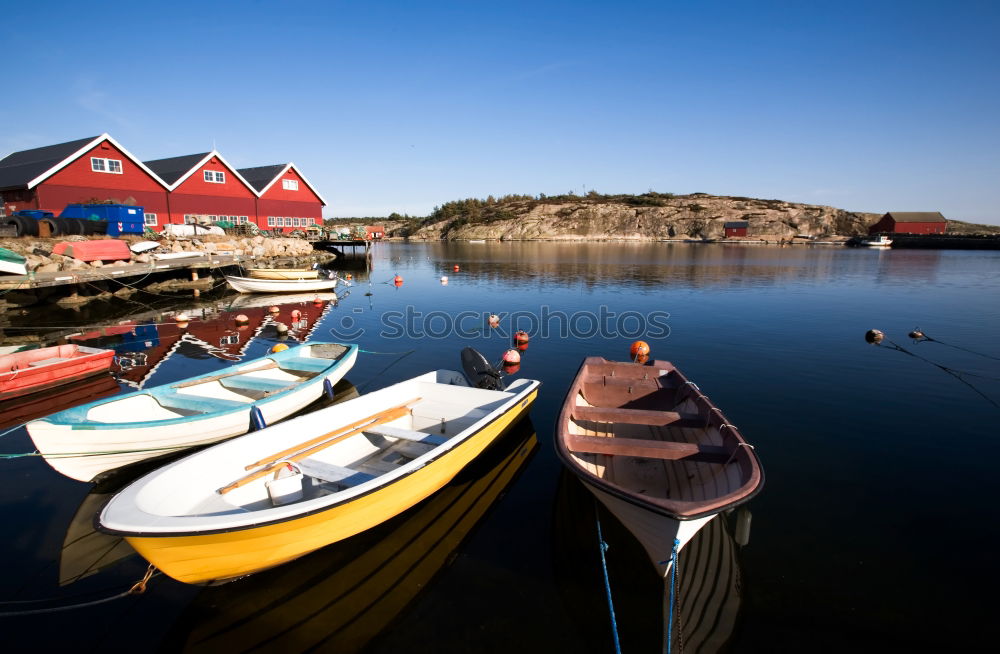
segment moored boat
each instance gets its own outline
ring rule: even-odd
[[[101,473],[138,461],[195,446],[208,444],[245,433],[251,428],[254,411],[267,424],[283,419],[321,397],[328,384],[331,389],[355,363],[358,346],[332,343],[310,343],[225,368],[210,375],[203,375],[74,407],[27,424],[27,430],[38,450],[49,465],[66,476],[87,482]]]
[[[317,279],[319,274],[317,270],[313,269],[287,269],[265,268],[248,269],[249,277],[255,279],[282,280]]]
[[[273,567],[381,524],[438,491],[526,413],[537,394],[538,381],[519,379],[506,390],[475,389],[458,371],[438,370],[193,454],[136,481],[114,497],[99,516],[100,529],[122,536],[153,565],[180,582],[195,583],[226,580]]]
[[[228,275],[224,278],[232,288],[241,293],[299,293],[312,291],[329,290],[334,290],[340,280],[336,276],[326,279],[258,279]]]
[[[681,549],[699,529],[719,513],[749,500],[761,487],[764,477],[755,451],[715,405],[669,361],[654,361],[647,365],[614,362],[598,357],[587,357],[583,363],[567,395],[558,420],[555,440],[558,457],[613,514],[638,538],[661,576],[667,573],[673,548]]]
[[[0,272],[10,273],[17,275],[23,275],[27,274],[26,265],[26,258],[8,249],[0,247]]]
[[[6,400],[51,388],[98,374],[108,372],[114,355],[114,351],[87,347],[74,344],[66,344],[57,346],[28,350],[0,356],[0,400]]]
[[[860,244],[863,246],[874,247],[891,247],[893,240],[888,236],[884,234],[875,237],[861,240]]]

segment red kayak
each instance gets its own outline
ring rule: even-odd
[[[21,396],[108,371],[114,355],[114,351],[93,348],[72,344],[24,351],[0,356],[0,400]]]

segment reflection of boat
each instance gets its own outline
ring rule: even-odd
[[[72,384],[53,388],[17,398],[0,401],[0,429],[19,424],[48,415],[78,404],[117,394],[120,389],[117,381],[111,375],[95,375]]]
[[[310,291],[332,290],[337,286],[339,279],[335,276],[328,279],[302,279],[286,280],[256,279],[227,275],[225,279],[233,289],[241,293],[298,293]]]
[[[114,351],[69,344],[50,347],[28,350],[0,356],[0,389],[0,399],[14,398],[82,379],[90,376],[108,371],[114,355]]]
[[[643,545],[660,574],[666,574],[675,538],[682,549],[695,533],[720,512],[750,499],[760,488],[764,478],[756,455],[739,432],[694,384],[668,361],[653,361],[649,366],[611,362],[599,357],[586,358],[566,398],[557,426],[556,447],[560,459],[633,534]]]
[[[288,305],[313,303],[317,301],[324,302],[336,301],[338,297],[335,293],[313,292],[314,293],[291,294],[283,295],[279,298],[250,294],[240,294],[225,298],[225,308],[229,310],[276,306],[280,308]]]
[[[250,278],[258,279],[281,280],[312,279],[316,279],[318,275],[318,271],[314,269],[286,269],[264,268],[248,269]]]
[[[66,476],[83,481],[90,480],[100,473],[131,463],[181,449],[211,443],[244,433],[252,426],[252,412],[257,410],[267,424],[286,417],[322,395],[326,381],[335,385],[354,364],[358,349],[355,345],[310,343],[204,375],[75,407],[29,423],[26,430],[49,465]]]
[[[199,452],[136,481],[112,499],[99,518],[102,530],[123,535],[151,563],[176,580],[193,583],[228,579],[269,568],[369,529],[401,513],[443,487],[524,414],[537,395],[538,381],[519,379],[504,392],[471,387],[460,373],[441,369]]]
[[[735,633],[741,609],[742,578],[736,546],[731,531],[731,517],[724,515],[711,521],[692,538],[683,551],[678,568],[673,629],[673,652],[723,652]],[[552,532],[555,543],[554,569],[561,596],[570,614],[579,616],[578,627],[587,639],[599,644],[610,636],[607,620],[594,620],[593,616],[608,615],[601,577],[595,519],[595,503],[590,493],[569,473],[560,477],[554,512]],[[662,580],[651,575],[638,541],[612,516],[600,510],[603,540],[608,543],[607,563],[623,651],[664,651],[663,642],[669,597],[669,578]]]
[[[134,553],[134,551],[123,538],[100,533],[94,529],[94,517],[101,508],[111,497],[111,493],[94,491],[88,494],[78,508],[74,517],[67,528],[59,561],[59,585],[64,587],[99,571]]]
[[[205,588],[188,607],[165,640],[164,650],[193,652],[250,651],[270,642],[280,642],[283,651],[299,652],[317,648],[323,651],[355,652],[394,623],[402,612],[452,559],[457,549],[523,470],[539,445],[530,422],[526,420],[500,439],[437,493],[398,517],[340,543],[334,544],[292,563],[224,586]]]

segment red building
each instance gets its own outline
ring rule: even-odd
[[[288,231],[322,225],[322,209],[326,202],[319,193],[291,163],[274,165],[240,169],[239,172],[257,192],[256,211],[258,218],[258,226],[265,229]]]
[[[286,231],[322,224],[322,209],[327,203],[313,186],[292,163],[236,170],[216,151],[141,162],[107,134],[95,137],[12,153],[0,161],[0,217],[21,209],[39,209],[59,213],[70,203],[99,203],[132,204],[144,207],[147,225],[156,228],[164,225],[219,220],[241,223],[253,222],[262,228]]]
[[[117,204],[132,204],[145,207],[147,225],[163,224],[168,214],[167,185],[152,171],[107,134],[100,136],[13,153],[0,161],[0,196],[5,214],[24,209],[42,209],[58,214],[67,204],[111,202]]]
[[[734,237],[743,237],[747,236],[748,229],[749,225],[748,221],[735,221],[731,222],[726,222],[724,225],[725,238]]]
[[[885,233],[908,234],[945,234],[947,221],[940,212],[888,212],[879,221],[869,227],[869,234]]]
[[[144,162],[170,186],[169,201],[170,223],[180,224],[219,220],[226,220],[236,223],[257,222],[256,206],[257,192],[217,151]]]

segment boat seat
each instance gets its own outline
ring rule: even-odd
[[[382,436],[436,446],[444,444],[449,438],[424,432],[399,428],[386,425],[364,430],[370,434]]]
[[[54,357],[46,359],[30,362],[28,366],[43,366],[63,362],[70,360],[71,359],[60,357]]]
[[[374,475],[348,468],[307,458],[295,464],[304,475],[332,483],[347,487],[355,486],[375,478]]]
[[[271,392],[292,388],[294,384],[290,385],[285,381],[240,375],[220,380],[224,387]]]
[[[306,372],[316,374],[320,373],[330,367],[332,359],[321,359],[297,356],[280,359],[279,363],[279,367],[283,369]]]
[[[624,456],[670,460],[682,459],[712,463],[725,463],[732,458],[730,452],[724,446],[698,445],[698,444],[612,437],[599,437],[571,434],[567,440],[567,446],[570,451],[576,453],[601,454],[616,456]]]
[[[696,414],[665,411],[583,406],[574,406],[571,413],[575,419],[599,422],[650,425],[654,426],[697,427],[702,428],[706,426],[706,419]]]
[[[215,398],[207,398],[194,395],[177,393],[171,396],[157,397],[159,403],[164,407],[169,409],[190,410],[205,413],[211,413],[241,408],[246,408],[250,405],[245,402]]]

